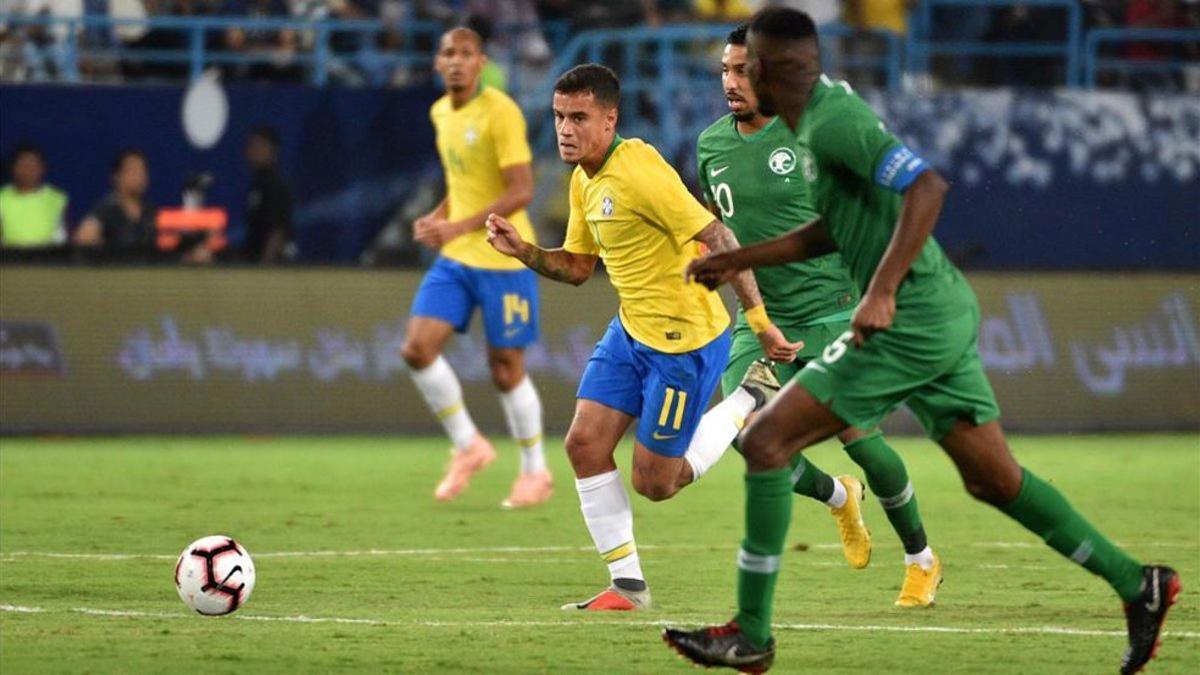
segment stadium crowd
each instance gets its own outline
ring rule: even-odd
[[[132,20],[165,17],[245,17],[259,19],[375,21],[378,25],[333,31],[329,45],[333,58],[333,81],[342,84],[404,84],[430,76],[426,60],[413,65],[375,57],[405,51],[427,55],[435,34],[408,30],[413,21],[447,22],[469,16],[472,27],[489,39],[489,50],[514,55],[517,64],[544,65],[553,57],[553,46],[581,29],[693,22],[734,22],[744,20],[764,5],[786,5],[808,12],[819,24],[840,23],[859,33],[844,48],[855,56],[880,53],[880,31],[902,36],[909,30],[909,12],[920,0],[138,0],[0,0],[0,15],[65,17],[100,16]],[[192,39],[185,30],[126,23],[111,28],[28,25],[0,22],[0,80],[45,80],[61,74],[64,44],[75,40],[98,55],[82,64],[88,77],[101,80],[182,79],[188,71],[185,64],[142,59],[137,53],[186,52]],[[931,31],[938,40],[994,43],[1061,40],[1067,19],[1061,7],[1014,2],[1002,6],[962,5],[935,7]],[[264,57],[251,63],[226,64],[223,69],[227,78],[300,82],[315,44],[313,31],[252,26],[205,31],[203,44],[208,51]],[[1084,23],[1090,27],[1178,28],[1200,26],[1200,0],[1082,0]],[[978,57],[953,56],[934,63],[936,76],[953,84],[1050,86],[1057,82],[1053,72],[1029,60],[1011,59],[999,64]],[[1199,46],[1137,43],[1118,47],[1126,57],[1141,59],[1200,58]]]

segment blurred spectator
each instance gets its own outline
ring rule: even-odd
[[[45,183],[46,163],[41,150],[32,145],[21,145],[13,152],[9,166],[12,182],[0,188],[0,248],[13,249],[35,249],[62,246],[66,241],[65,217],[68,198],[64,192]]]
[[[11,25],[0,23],[0,78],[19,81],[28,80],[38,81],[57,78],[67,75],[72,62],[68,58],[68,43],[74,40],[81,27],[62,24],[46,25],[13,23]],[[0,13],[22,17],[78,18],[83,16],[83,0],[0,0]]]
[[[302,70],[296,62],[298,43],[296,31],[289,29],[282,30],[250,26],[246,28],[231,28],[225,32],[225,45],[229,50],[259,56],[265,60],[252,64],[238,64],[229,69],[229,74],[234,77],[283,81],[298,81],[302,76]],[[226,0],[222,13],[226,15],[243,16],[253,19],[290,19],[290,12],[283,0]]]
[[[282,177],[279,168],[280,137],[271,129],[264,127],[253,131],[247,139],[246,156],[251,172],[251,184],[248,194],[247,229],[242,249],[244,259],[249,262],[274,263],[280,262],[291,234],[293,203],[292,194]]]
[[[861,32],[846,41],[844,50],[849,58],[860,62],[847,69],[852,83],[860,86],[885,84],[883,69],[861,61],[878,60],[887,53],[888,41],[881,33],[891,33],[901,39],[908,33],[907,16],[910,9],[916,4],[916,0],[846,0],[843,15],[844,21],[849,27]]]
[[[1196,17],[1185,8],[1184,3],[1174,0],[1132,0],[1127,7],[1124,17],[1125,27],[1132,28],[1174,29],[1197,26]],[[1163,61],[1171,59],[1188,59],[1194,61],[1200,60],[1200,41],[1187,43],[1153,42],[1141,42],[1129,43],[1125,48],[1125,57],[1141,61]],[[1127,84],[1136,89],[1177,89],[1181,83],[1175,73],[1148,71],[1127,78]],[[1184,72],[1195,72],[1191,69]]]
[[[123,26],[115,30],[115,37],[126,45],[131,51],[131,57],[121,62],[121,71],[126,78],[158,78],[179,80],[187,76],[189,66],[185,63],[146,62],[136,54],[140,51],[160,52],[165,51],[186,52],[190,46],[190,36],[187,32],[176,29],[155,28],[147,30],[143,27],[133,26]],[[118,3],[110,3],[110,14],[117,18],[198,17],[214,16],[222,14],[223,0],[123,0]],[[222,36],[216,31],[205,32],[204,40],[206,52],[218,49],[222,46]]]
[[[760,0],[694,0],[693,6],[699,19],[706,21],[719,21],[723,22],[736,21],[744,21],[753,15],[764,3]]]
[[[1067,34],[1067,13],[1062,7],[1033,5],[1017,2],[1000,10],[985,35],[985,42],[1036,42],[1061,43]],[[983,69],[982,81],[991,85],[1014,86],[1050,87],[1064,83],[1065,62],[1061,57],[1010,57],[988,59],[988,67]]]
[[[113,164],[111,174],[113,191],[102,199],[84,219],[74,235],[74,244],[79,247],[100,253],[103,259],[128,262],[148,262],[159,258],[156,242],[157,236],[155,221],[157,209],[145,196],[150,182],[146,159],[142,151],[126,150],[119,154]]]

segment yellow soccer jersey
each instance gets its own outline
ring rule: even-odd
[[[681,353],[698,349],[719,336],[729,324],[729,317],[719,296],[698,284],[685,282],[684,272],[689,262],[701,254],[700,244],[691,239],[713,221],[715,217],[690,194],[675,171],[652,146],[638,139],[621,140],[619,136],[600,170],[590,178],[578,166],[573,173],[570,188],[571,211],[563,248],[569,252],[601,256],[619,296],[621,323],[634,339],[662,353]]]
[[[448,95],[441,98],[431,107],[430,115],[436,131],[436,142],[447,185],[448,219],[454,221],[479,213],[503,194],[506,188],[501,169],[531,162],[531,153],[526,136],[526,126],[522,113],[514,101],[498,90],[484,86],[474,98],[455,111]],[[496,270],[522,269],[523,265],[515,259],[499,253],[487,243],[485,227],[450,240],[440,251],[445,257],[471,267]],[[534,242],[534,232],[526,212],[521,210],[506,216],[526,241]]]

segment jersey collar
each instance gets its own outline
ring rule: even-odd
[[[624,140],[619,134],[614,134],[614,138],[603,159],[601,164],[597,169],[596,174],[599,174],[607,164],[608,161],[616,149]]]
[[[768,123],[758,130],[749,134],[742,134],[738,128],[738,124],[736,119],[731,119],[734,131],[741,140],[745,142],[752,142],[763,135],[779,121],[779,116],[774,116]]]

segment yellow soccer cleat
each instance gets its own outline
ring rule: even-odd
[[[863,521],[861,507],[864,496],[864,488],[861,482],[852,476],[844,475],[835,478],[846,488],[847,496],[845,504],[838,508],[831,507],[830,511],[837,524],[845,558],[850,566],[855,569],[861,569],[867,567],[870,561],[872,549],[871,536]]]
[[[943,580],[943,568],[939,557],[934,553],[934,564],[928,571],[915,563],[907,565],[905,579],[900,594],[894,604],[899,607],[912,608],[929,607],[935,605],[935,595]]]

